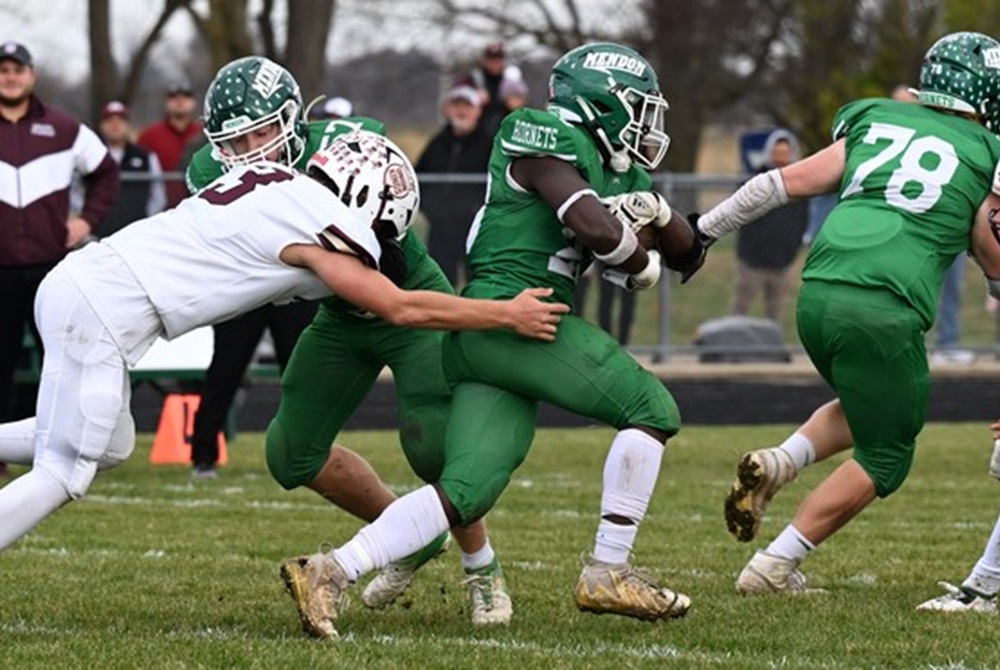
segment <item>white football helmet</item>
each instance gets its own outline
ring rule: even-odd
[[[360,213],[378,233],[401,239],[412,223],[419,208],[419,185],[414,168],[402,150],[388,138],[368,130],[356,130],[336,138],[327,147],[316,152],[307,163],[306,172],[328,187],[344,204]]]

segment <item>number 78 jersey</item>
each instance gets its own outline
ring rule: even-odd
[[[895,293],[919,312],[927,329],[933,323],[942,277],[957,254],[967,251],[974,216],[991,190],[1000,194],[1000,140],[976,122],[917,104],[883,99],[867,99],[850,103],[840,110],[834,120],[833,137],[846,139],[846,162],[838,203],[827,219],[807,258],[802,278],[885,288]]]

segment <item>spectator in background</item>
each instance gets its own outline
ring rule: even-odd
[[[800,247],[808,223],[809,209],[808,199],[789,203],[766,214],[752,226],[741,228],[737,235],[737,266],[735,292],[730,314],[745,315],[758,294],[763,293],[765,316],[780,323],[783,317],[790,281],[790,268]],[[779,129],[770,134],[765,144],[764,152],[768,159],[758,172],[762,173],[788,165],[798,159],[798,142],[787,130]]]
[[[505,106],[508,111],[513,111],[526,105],[529,91],[527,84],[523,79],[518,78],[514,79],[506,79],[502,81],[499,90],[499,95]]]
[[[311,120],[337,120],[349,117],[353,115],[353,104],[346,98],[339,96],[335,96],[327,99],[321,104],[317,104],[312,106],[309,111],[309,116]]]
[[[162,177],[162,170],[156,155],[132,142],[133,130],[129,123],[129,111],[126,105],[119,101],[111,101],[103,105],[100,116],[99,131],[112,157],[118,165],[123,178],[120,192],[113,208],[103,221],[100,230],[100,237],[106,237],[134,221],[151,216],[163,210],[166,202],[165,188]]]
[[[176,173],[183,169],[182,162],[188,143],[201,135],[202,123],[196,119],[197,105],[192,86],[186,82],[175,82],[167,88],[164,101],[164,118],[147,126],[140,134],[137,143],[157,156],[163,171],[167,173]],[[187,196],[187,190],[182,178],[168,179],[166,186],[167,207],[173,207]]]
[[[459,265],[464,266],[466,241],[472,221],[484,200],[486,173],[493,139],[481,126],[482,104],[478,92],[468,85],[460,84],[446,92],[442,108],[446,123],[430,141],[415,165],[418,176],[428,174],[480,174],[484,179],[475,181],[429,181],[421,179],[422,209],[429,222],[428,251],[439,264],[453,286],[457,284],[459,277]]]
[[[20,356],[26,327],[30,327],[39,352],[42,348],[33,316],[34,299],[39,284],[48,271],[92,232],[112,207],[119,190],[119,169],[97,134],[62,111],[42,102],[34,93],[36,77],[31,54],[22,44],[8,42],[0,45],[0,168],[3,172],[3,195],[0,199],[0,315],[0,421],[8,421],[23,413],[14,409],[14,373]],[[70,215],[70,187],[77,170],[82,174],[85,196],[79,215]]]
[[[524,83],[523,75],[519,67],[507,62],[505,47],[502,42],[494,42],[485,47],[477,64],[466,77],[461,78],[456,84],[469,84],[478,90],[481,97],[483,110],[482,115],[483,119],[482,123],[490,138],[496,133],[504,116],[517,107],[509,106],[501,92],[502,85],[507,84],[509,93],[523,90],[521,97],[521,107],[528,91]]]
[[[586,295],[592,280],[596,280],[599,286],[598,325],[605,331],[611,335],[623,346],[628,346],[635,313],[635,293],[595,276],[595,272],[589,268],[578,279],[575,297],[579,317],[584,315]],[[620,302],[617,321],[614,318],[614,304],[616,300]]]

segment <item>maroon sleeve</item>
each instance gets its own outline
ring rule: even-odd
[[[89,223],[92,231],[96,229],[114,205],[118,196],[120,188],[120,177],[119,166],[108,152],[94,171],[82,177],[86,193],[81,217]]]

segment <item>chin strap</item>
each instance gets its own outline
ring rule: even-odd
[[[625,150],[615,151],[606,132],[598,123],[588,103],[581,96],[576,96],[575,99],[585,118],[585,124],[599,140],[598,147],[611,169],[618,173],[623,173],[628,171],[632,163]]]

